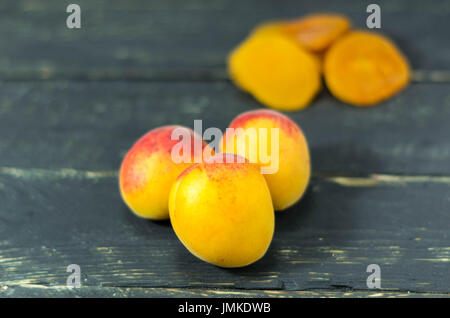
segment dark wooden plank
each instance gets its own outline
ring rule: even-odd
[[[254,25],[266,19],[288,17],[319,11],[333,11],[348,14],[359,28],[364,26],[366,5],[372,1],[321,2],[236,0],[188,1],[78,1],[83,11],[83,29],[68,31],[65,27],[65,4],[55,0],[41,1],[20,0],[1,2],[0,36],[8,40],[0,43],[0,92],[2,98],[0,104],[0,297],[60,296],[139,297],[149,296],[200,297],[445,297],[450,296],[449,265],[450,259],[449,230],[450,148],[448,119],[450,114],[449,84],[414,84],[399,96],[375,108],[359,109],[346,106],[323,92],[309,109],[289,115],[304,129],[310,143],[315,177],[305,198],[289,211],[277,215],[276,236],[269,252],[260,262],[244,269],[224,270],[201,262],[188,253],[177,240],[168,222],[157,223],[138,219],[129,212],[120,200],[117,187],[117,170],[124,152],[138,136],[159,125],[176,123],[191,126],[194,119],[204,119],[204,128],[212,126],[224,128],[238,112],[261,107],[251,97],[238,91],[227,80],[224,61],[229,50],[239,42]],[[411,60],[417,82],[449,82],[450,44],[447,39],[450,4],[444,1],[401,1],[381,1],[383,32],[393,37]],[[73,263],[81,265],[83,289],[65,289],[66,266]],[[366,265],[378,263],[382,270],[382,290],[367,290]],[[138,81],[61,81],[35,82],[31,79],[130,79]]]
[[[80,0],[76,2],[82,7],[82,28],[77,30],[67,29],[65,23],[66,16],[65,9],[67,4],[57,0],[36,1],[24,0],[9,0],[1,3],[0,37],[9,40],[0,42],[0,77],[12,79],[35,78],[157,78],[175,79],[225,78],[225,57],[232,48],[237,45],[256,24],[272,19],[295,17],[314,12],[329,11],[347,14],[358,28],[365,28],[366,6],[374,1],[363,0],[341,1],[284,1],[196,0],[192,1],[176,0],[130,1]],[[408,0],[380,1],[376,2],[382,7],[382,32],[394,38],[410,59],[414,69],[422,71],[447,71],[432,75],[420,73],[417,80],[448,80],[450,45],[447,32],[450,10],[448,1],[434,1]]]
[[[0,297],[46,297],[71,298],[76,297],[125,298],[139,297],[137,298],[148,297],[154,298],[163,297],[167,297],[200,298],[205,297],[236,298],[300,298],[361,298],[365,297],[380,298],[448,298],[450,294],[444,293],[430,293],[379,291],[329,291],[325,290],[305,291],[252,290],[219,289],[169,288],[122,288],[112,287],[108,288],[96,287],[69,288],[61,287],[52,287],[37,285],[16,285],[0,287]]]
[[[81,265],[82,285],[96,287],[192,288],[216,288],[248,290],[353,291],[366,290],[367,266],[374,263],[381,267],[381,291],[449,293],[450,231],[448,227],[450,216],[448,212],[450,183],[417,182],[404,185],[395,182],[376,185],[325,178],[315,178],[303,200],[288,211],[277,214],[274,240],[266,256],[251,266],[239,269],[221,269],[202,262],[190,254],[177,239],[168,222],[152,222],[137,218],[121,202],[115,176],[91,177],[80,175],[15,175],[1,173],[0,181],[0,285],[43,285],[53,287],[64,286],[67,278],[66,267],[70,264]]]
[[[192,127],[194,119],[203,119],[203,128],[214,127],[225,129],[234,116],[244,111],[262,106],[251,97],[239,91],[229,82],[204,83],[200,82],[168,82],[164,83],[144,82],[113,82],[43,81],[37,82],[5,82],[0,85],[2,100],[0,107],[0,167],[57,169],[68,168],[87,170],[114,171],[118,169],[123,155],[137,138],[154,127],[166,124],[182,124]],[[449,84],[414,84],[398,96],[379,106],[366,109],[346,106],[324,91],[305,111],[288,113],[304,130],[311,148],[314,173],[362,175],[381,173],[420,175],[450,175],[450,127],[448,123],[450,116]]]

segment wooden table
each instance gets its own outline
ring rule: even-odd
[[[0,297],[40,296],[71,296],[120,297],[125,296],[316,297],[320,296],[359,297],[448,297],[450,293],[450,110],[450,3],[446,1],[377,1],[382,10],[382,32],[393,38],[409,58],[414,70],[414,80],[407,90],[379,106],[365,109],[348,106],[336,100],[325,89],[308,109],[288,114],[304,129],[312,152],[313,178],[306,196],[292,208],[276,215],[276,232],[270,249],[264,258],[251,266],[239,269],[221,269],[198,260],[181,245],[168,222],[152,222],[137,218],[123,204],[118,192],[117,173],[123,155],[138,137],[154,127],[174,123],[193,127],[193,119],[203,119],[204,127],[226,128],[231,119],[241,112],[262,107],[253,98],[237,90],[226,76],[225,57],[256,23],[275,18],[289,18],[320,10],[346,13],[358,28],[365,28],[366,6],[373,1],[231,1],[227,0],[77,1],[82,11],[82,28],[70,30],[66,26],[65,2],[57,1],[10,0],[0,3],[0,270]],[[66,289],[67,267],[71,263],[81,267],[81,289]],[[368,264],[378,264],[381,269],[381,289],[369,289],[366,285]]]

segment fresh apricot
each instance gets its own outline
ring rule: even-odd
[[[276,109],[285,110],[297,110],[306,107],[321,88],[320,66],[316,58],[279,32],[261,32],[251,36],[236,48],[230,55],[228,59],[228,69],[232,80],[241,88],[247,91],[263,104]]]
[[[377,33],[364,31],[352,31],[335,42],[327,52],[325,56],[324,67],[324,74],[326,83],[331,93],[339,99],[347,103],[358,106],[367,106],[375,104],[388,98],[399,92],[407,85],[410,79],[410,69],[407,59],[389,39]]]
[[[257,261],[265,254],[271,242],[274,230],[274,213],[270,194],[264,177],[260,174],[259,167],[233,154],[226,154],[218,153],[202,163],[192,165],[179,175],[171,190],[169,202],[170,218],[174,230],[179,239],[190,252],[197,257],[209,263],[222,267],[242,267]]]
[[[131,210],[139,217],[157,220],[165,219],[169,218],[168,204],[169,192],[172,185],[178,175],[194,161],[202,159],[202,152],[206,144],[202,142],[201,137],[196,135],[193,131],[188,128],[180,126],[164,126],[152,130],[139,139],[128,152],[123,160],[120,168],[119,179],[120,192],[124,201]],[[182,128],[188,131],[191,136],[190,142],[192,143],[191,152],[189,156],[192,162],[187,162],[175,163],[172,158],[172,148],[180,141],[176,139],[172,141],[172,132],[177,128]],[[194,145],[197,141],[201,146],[196,148]]]
[[[283,210],[291,206],[301,198],[307,187],[310,177],[310,156],[307,142],[303,133],[296,123],[286,116],[273,110],[255,110],[242,113],[235,118],[228,127],[234,130],[227,129],[220,144],[222,152],[232,152],[245,157],[251,162],[255,161],[262,167],[266,169],[264,175],[269,187],[275,210]]]

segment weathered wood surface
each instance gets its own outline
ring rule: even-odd
[[[138,137],[154,127],[166,124],[182,124],[193,128],[193,119],[203,119],[203,128],[214,127],[225,129],[232,119],[240,112],[261,107],[252,97],[239,91],[230,82],[111,82],[45,81],[25,82],[5,82],[0,85],[0,93],[3,101],[0,106],[0,167],[57,169],[68,168],[87,170],[117,170],[124,154]],[[306,111],[288,113],[302,128],[308,139],[312,154],[314,171],[322,173],[352,175],[375,173],[384,173],[418,175],[450,175],[450,92],[448,83],[420,83],[412,85],[404,92],[380,106],[364,109],[346,106],[324,91]]]
[[[366,184],[359,179],[314,178],[308,193],[301,202],[283,213],[277,214],[275,238],[267,255],[254,265],[241,269],[229,270],[217,268],[196,259],[178,241],[168,222],[152,222],[136,218],[121,202],[115,176],[57,175],[36,175],[2,173],[0,177],[1,226],[0,257],[0,281],[4,284],[59,286],[64,285],[67,275],[65,266],[74,263],[82,267],[82,283],[87,286],[122,287],[211,288],[264,289],[275,290],[366,289],[366,266],[375,262],[382,267],[382,288],[389,290],[447,293],[450,255],[448,226],[450,219],[448,212],[450,183],[419,182],[411,183],[387,182],[377,185]]]
[[[134,297],[141,298],[147,297],[158,298],[176,297],[191,298],[202,298],[206,297],[211,298],[215,297],[226,298],[300,298],[408,298],[447,298],[449,294],[434,293],[399,292],[389,291],[376,292],[364,291],[329,291],[325,290],[305,291],[256,290],[217,289],[173,288],[137,288],[133,287],[129,288],[113,287],[115,288],[87,287],[77,289],[62,287],[50,287],[39,285],[26,285],[22,286],[8,286],[0,287],[0,297],[56,297],[60,298],[81,297],[130,298]]]
[[[176,0],[162,1],[80,0],[76,2],[82,7],[82,28],[78,30],[67,30],[65,23],[67,3],[56,0],[35,1],[31,0],[3,1],[0,7],[2,14],[0,21],[0,37],[8,40],[0,42],[0,76],[13,79],[44,78],[121,78],[126,77],[140,79],[212,79],[225,77],[225,58],[229,51],[246,36],[250,29],[257,24],[270,19],[297,17],[312,12],[340,12],[349,16],[356,27],[365,28],[366,6],[374,1],[363,0],[337,1],[304,1],[290,0],[286,1],[234,0]],[[448,17],[450,13],[449,1],[395,0],[376,1],[382,7],[382,32],[391,36],[408,55],[415,70],[425,71],[425,79],[422,72],[418,79],[438,81],[450,78],[448,72],[428,73],[434,71],[448,71],[450,67],[450,42],[448,38]]]
[[[275,239],[267,255],[255,264],[243,269],[220,269],[197,260],[179,243],[168,222],[152,222],[139,219],[130,213],[121,201],[117,184],[117,170],[124,154],[136,138],[156,126],[175,123],[193,127],[193,119],[203,119],[204,128],[215,126],[223,129],[238,113],[262,106],[249,96],[238,91],[226,78],[224,59],[229,49],[241,40],[253,25],[268,18],[291,17],[314,11],[334,11],[349,14],[357,26],[363,26],[367,1],[316,1],[312,3],[296,1],[92,1],[80,0],[84,22],[82,30],[70,31],[65,28],[65,5],[58,1],[19,1],[1,2],[0,34],[4,40],[0,47],[0,297],[60,296],[151,297],[450,297],[450,96],[448,23],[450,14],[450,3],[443,1],[381,1],[383,32],[391,35],[410,58],[416,73],[415,81],[406,91],[377,107],[361,109],[344,105],[324,91],[307,110],[288,114],[304,129],[311,148],[314,176],[307,195],[294,207],[277,215]],[[71,290],[65,288],[67,264],[81,265],[83,288]],[[382,290],[368,290],[366,266],[374,263],[381,266]]]

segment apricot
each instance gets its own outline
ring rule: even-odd
[[[186,168],[195,160],[201,160],[203,148],[207,145],[202,142],[201,138],[188,128],[180,126],[164,126],[152,130],[140,138],[127,153],[120,167],[119,180],[120,193],[127,206],[139,217],[156,220],[169,219],[168,202],[170,189],[177,176]],[[191,140],[192,146],[190,155],[192,162],[184,163],[175,163],[172,159],[172,147],[176,145],[180,140],[171,140],[172,131],[177,128],[185,128],[191,135]],[[196,141],[200,143],[201,147],[193,147]]]
[[[260,173],[258,165],[244,161],[240,163],[236,155],[218,153],[202,163],[193,164],[179,175],[170,192],[169,206],[171,223],[176,234],[185,247],[194,255],[202,260],[220,267],[240,267],[248,265],[257,261],[265,254],[271,242],[274,230],[274,212],[270,195],[265,179]]]
[[[346,17],[338,14],[323,13],[306,16],[292,21],[285,22],[280,25],[282,31],[296,41],[300,45],[306,49],[317,53],[325,51],[334,41],[350,29],[351,24]]]
[[[279,32],[260,32],[251,36],[230,53],[228,60],[228,68],[231,78],[237,86],[250,93],[263,104],[276,109],[285,110],[297,110],[306,107],[321,88],[320,66],[316,58]]]
[[[352,31],[335,42],[327,52],[325,56],[324,67],[324,75],[326,83],[331,93],[339,99],[347,103],[358,106],[370,106],[386,99],[397,93],[407,85],[410,79],[410,70],[408,61],[395,45],[387,38],[377,33],[364,31]]]
[[[304,194],[310,179],[310,158],[308,145],[303,133],[296,123],[286,116],[273,110],[253,110],[238,115],[229,125],[234,131],[227,129],[220,144],[222,152],[231,152],[245,157],[251,162],[256,161],[261,167],[270,168],[264,176],[269,187],[275,210],[283,210],[295,204]],[[278,134],[277,138],[273,138],[272,128],[277,128]],[[261,156],[267,154],[270,160]],[[256,137],[251,133],[256,131]]]

